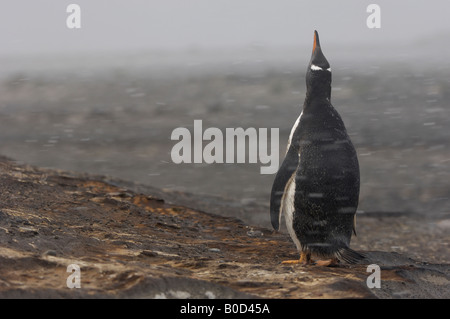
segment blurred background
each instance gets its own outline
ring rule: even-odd
[[[305,72],[310,58],[315,28],[319,33],[323,51],[331,65],[333,73],[332,103],[341,115],[358,153],[361,169],[361,187],[360,212],[383,212],[416,213],[439,216],[450,213],[450,65],[448,59],[450,55],[450,3],[444,0],[424,1],[375,1],[381,7],[381,29],[368,29],[366,7],[374,1],[349,0],[342,2],[331,1],[209,0],[130,0],[28,1],[1,1],[0,9],[0,154],[24,163],[46,167],[105,175],[167,190],[191,193],[199,200],[219,197],[231,207],[259,207],[250,211],[252,221],[263,224],[269,220],[268,208],[271,186],[275,175],[260,175],[260,164],[173,164],[169,153],[176,142],[169,138],[176,127],[186,127],[192,131],[195,118],[203,120],[203,128],[280,128],[280,164],[283,159],[290,130],[301,110],[305,94]],[[81,7],[81,29],[68,29],[66,8],[73,1]]]

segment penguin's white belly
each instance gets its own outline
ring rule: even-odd
[[[287,188],[283,197],[283,208],[287,229],[290,236],[294,242],[300,252],[302,251],[302,247],[300,242],[293,228],[293,221],[295,209],[294,203],[295,197],[295,189],[296,185],[295,180],[295,172],[290,180]]]

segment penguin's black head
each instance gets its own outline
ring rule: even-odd
[[[310,97],[315,96],[320,97],[324,96],[329,99],[331,91],[331,70],[330,66],[321,49],[318,33],[317,31],[314,31],[314,41],[311,59],[307,70],[306,77],[307,91]]]

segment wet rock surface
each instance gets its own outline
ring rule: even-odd
[[[353,239],[351,248],[365,252],[368,257],[363,264],[331,267],[284,265],[280,261],[299,258],[294,246],[286,232],[274,232],[263,225],[255,225],[235,217],[239,212],[226,205],[226,200],[199,198],[183,193],[170,193],[140,185],[89,175],[42,169],[21,165],[2,158],[0,164],[0,298],[450,298],[449,234],[448,217],[429,219],[422,215],[364,214],[358,217],[358,237]],[[367,288],[367,264],[378,264],[381,270],[381,288]],[[71,263],[80,266],[80,289],[67,288],[67,278],[72,274],[66,270]],[[248,206],[246,210],[267,209],[263,206]]]

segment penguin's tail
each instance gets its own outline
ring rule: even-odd
[[[345,248],[341,248],[336,252],[336,256],[339,260],[344,261],[350,264],[355,264],[359,262],[361,260],[367,258],[364,254],[357,252],[347,247],[343,247]]]

